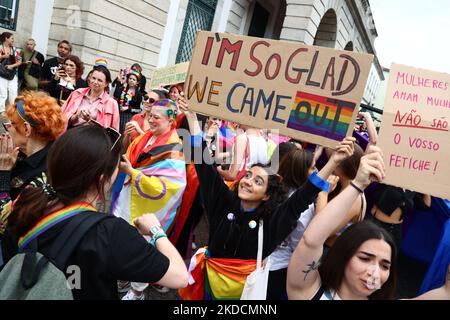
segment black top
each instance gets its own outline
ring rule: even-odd
[[[248,224],[252,221],[258,222],[256,212],[244,212],[241,208],[241,200],[231,191],[213,166],[202,163],[195,165],[206,210],[209,220],[209,251],[212,258],[222,258],[256,259],[258,246],[258,227],[252,228]],[[285,239],[295,228],[300,214],[306,210],[315,199],[321,190],[315,186],[309,180],[288,199],[278,207],[273,209],[272,213],[264,219],[263,258],[269,256]],[[204,157],[209,157],[209,152],[203,152]],[[211,161],[211,159],[206,159],[202,162]],[[200,151],[194,149],[193,154]],[[203,151],[206,145],[203,141]]]
[[[122,106],[120,103],[121,95],[124,89],[123,85],[122,85],[117,80],[113,96],[118,103],[118,104],[120,112],[131,113],[135,114],[141,112],[142,93],[138,90],[140,89],[136,87],[135,94],[129,104],[129,109],[125,111],[121,111],[120,109]]]
[[[374,191],[373,196],[373,200],[375,205],[385,214],[390,216],[397,208],[401,208],[403,215],[410,210],[414,209],[418,209],[424,211],[429,209],[426,205],[423,200],[423,195],[419,193],[408,190],[404,191],[400,188],[388,185],[383,184],[379,184]]]
[[[139,82],[139,88],[142,95],[145,95],[146,93],[146,86],[147,80],[145,76],[143,75],[141,75],[141,78]]]
[[[23,189],[33,181],[42,177],[42,175],[47,169],[47,155],[51,147],[51,143],[43,149],[28,157],[22,154],[20,154],[15,166],[11,171],[0,171],[0,192],[5,192],[9,193],[12,200],[15,200]]]
[[[160,280],[166,273],[169,267],[170,261],[154,247],[148,244],[138,231],[121,218],[111,217],[100,222],[88,231],[69,260],[68,266],[76,266],[80,268],[81,278],[80,289],[73,289],[74,300],[118,300],[117,280],[147,283],[154,283]],[[38,239],[38,251],[45,255],[49,253],[53,240],[57,238],[66,224],[70,223],[70,219],[57,225],[43,234]],[[17,240],[9,236],[4,242],[4,258],[7,263],[17,251]],[[67,277],[74,276],[74,272],[69,270],[71,273],[66,274]]]
[[[51,81],[54,77],[56,73],[57,69],[60,64],[62,64],[63,60],[62,58],[55,57],[49,59],[45,61],[41,71],[40,80]],[[48,85],[46,86],[40,86],[40,90],[44,91],[49,92],[49,88]]]
[[[81,78],[80,79],[76,81],[76,84],[74,90],[71,90],[67,88],[65,88],[59,85],[59,79],[58,81],[54,79],[54,76],[49,84],[48,89],[49,94],[57,100],[58,104],[62,105],[69,97],[73,91],[74,91],[81,88],[87,88],[88,86],[87,82]]]

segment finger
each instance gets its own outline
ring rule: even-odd
[[[370,174],[369,179],[372,181],[376,180],[374,181],[380,182],[384,180],[384,177],[382,173],[377,169],[373,167],[367,167],[367,171],[368,170]]]
[[[7,151],[8,153],[12,153],[14,148],[13,142],[10,136],[8,134],[7,139]]]
[[[376,168],[382,175],[384,179],[385,176],[385,171],[383,165],[383,163],[377,160],[367,160],[366,163],[366,165],[371,166],[369,167]]]
[[[3,133],[0,138],[1,147],[1,151],[2,153],[3,154],[7,153],[7,146],[6,137]]]

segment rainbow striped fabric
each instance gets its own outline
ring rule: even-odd
[[[352,103],[302,92],[297,93],[290,115],[287,127],[291,129],[316,135],[338,141],[342,141],[346,136],[349,128],[352,122],[353,113],[355,109],[356,105]]]
[[[150,148],[146,146],[152,136],[151,131],[135,139],[128,149],[127,155],[134,168],[132,176],[117,182],[123,184],[113,194],[112,212],[115,216],[120,217],[132,224],[135,219],[147,213],[154,213],[158,218],[165,232],[169,233],[174,224],[186,185],[186,166],[180,140],[175,130],[171,130],[168,134],[158,138]]]
[[[256,268],[256,260],[249,260],[222,258],[214,258],[208,257],[209,253],[206,247],[198,250],[191,260],[189,268],[189,285],[185,288],[179,290],[180,297],[184,300],[239,300],[241,296],[247,278]]]
[[[89,211],[97,211],[95,207],[88,203],[83,202],[79,202],[71,205],[62,209],[52,212],[48,214],[37,223],[29,232],[19,239],[18,245],[19,249],[19,252],[26,248],[29,243],[54,226],[63,221],[82,213]]]

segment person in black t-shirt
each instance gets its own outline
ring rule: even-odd
[[[71,54],[72,50],[72,46],[69,41],[63,40],[58,43],[57,53],[58,51],[58,56],[49,59],[45,61],[43,66],[41,72],[39,83],[39,89],[44,91],[49,92],[49,88],[48,87],[50,83],[56,74],[58,69],[58,67],[62,67],[63,60]]]
[[[49,184],[42,188],[31,187],[26,189],[16,203],[8,221],[5,262],[9,260],[17,251],[18,239],[30,231],[50,213],[54,216],[72,207],[75,212],[48,229],[37,237],[37,245],[40,253],[49,258],[50,251],[54,241],[67,225],[71,223],[74,216],[85,213],[95,212],[95,205],[98,199],[105,199],[105,194],[111,187],[118,174],[120,165],[121,137],[118,132],[110,128],[106,129],[94,122],[69,130],[54,143],[48,155]],[[188,281],[188,273],[182,258],[167,238],[156,217],[150,213],[134,220],[135,227],[129,225],[125,220],[111,216],[102,220],[90,229],[77,246],[68,261],[61,271],[66,272],[68,266],[78,266],[80,270],[80,286],[72,289],[74,300],[118,299],[117,281],[122,280],[151,283],[155,283],[171,288],[180,288],[186,286]],[[151,237],[150,244],[141,236],[146,235]],[[133,300],[143,300],[143,295]]]

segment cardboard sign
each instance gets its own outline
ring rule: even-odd
[[[372,55],[304,45],[297,43],[201,31],[197,35],[196,44],[184,89],[191,109],[200,113],[236,122],[254,127],[279,130],[280,134],[317,144],[333,147],[347,136],[352,134],[355,121],[373,59]]]
[[[450,135],[449,131],[450,111],[450,75],[394,64],[391,69],[385,102],[379,141],[379,146],[383,149],[387,177],[385,183],[392,185],[442,198],[450,198]]]
[[[188,71],[189,65],[189,61],[184,63],[178,64],[159,69],[155,70],[152,76],[150,86],[151,89],[159,87],[159,85],[165,86],[168,85],[173,85],[185,82],[186,75]]]

